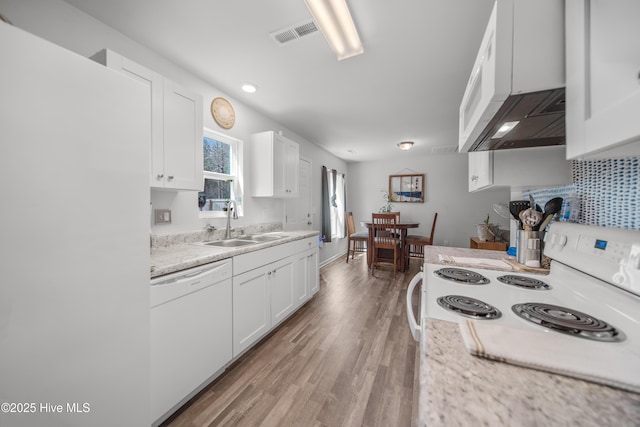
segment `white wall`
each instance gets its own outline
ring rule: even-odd
[[[509,188],[490,189],[475,193],[469,193],[467,184],[468,164],[466,154],[447,154],[416,157],[408,150],[405,160],[356,163],[350,163],[347,174],[347,206],[354,214],[358,231],[364,231],[358,222],[371,219],[371,212],[377,212],[385,203],[382,192],[387,191],[389,175],[404,174],[425,174],[425,203],[393,203],[394,211],[400,211],[402,220],[420,222],[420,228],[410,230],[410,234],[429,235],[434,213],[439,212],[434,239],[434,245],[443,245],[446,240],[449,246],[469,247],[469,238],[477,235],[476,224],[481,223],[489,213],[492,222],[500,224],[501,228],[508,229],[509,221],[498,216],[493,209],[493,203],[508,203],[510,195]]]
[[[251,170],[248,149],[251,134],[267,130],[282,131],[284,135],[300,143],[300,156],[312,159],[312,203],[316,212],[320,213],[321,176],[320,169],[322,165],[342,171],[347,169],[345,162],[287,129],[283,126],[244,104],[243,100],[232,97],[182,68],[65,2],[58,0],[0,0],[0,10],[14,25],[86,57],[90,56],[102,49],[109,48],[161,74],[202,95],[204,126],[245,142],[244,166],[245,216],[234,222],[234,226],[268,222],[283,222],[284,204],[282,200],[250,197]],[[151,201],[154,209],[172,209],[172,225],[155,226],[150,222],[151,231],[155,234],[196,231],[209,224],[224,228],[225,219],[199,219],[197,211],[197,192],[186,192],[151,190]],[[215,123],[210,113],[210,101],[219,96],[227,98],[233,106],[236,114],[236,124],[231,130],[224,130]],[[325,245],[320,254],[321,263],[346,251],[346,243],[340,242]],[[319,213],[314,220],[314,228],[320,230]]]

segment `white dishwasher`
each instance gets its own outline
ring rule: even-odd
[[[159,424],[206,385],[214,376],[219,374],[232,357],[232,260],[228,259],[164,276],[152,280],[150,292],[150,354],[151,420],[153,424]]]

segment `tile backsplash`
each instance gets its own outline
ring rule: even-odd
[[[526,199],[530,193],[535,199],[537,204],[543,207],[547,200],[554,197],[561,197],[566,198],[570,193],[575,192],[580,196],[581,204],[579,222],[583,224],[640,230],[640,157],[606,159],[598,160],[572,161],[572,184],[544,189],[531,189],[522,191]]]

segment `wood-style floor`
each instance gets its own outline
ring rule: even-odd
[[[417,347],[408,329],[404,305],[408,282],[419,269],[420,261],[412,260],[409,272],[393,274],[390,270],[376,269],[374,278],[369,275],[363,253],[347,264],[344,256],[320,269],[320,290],[313,299],[234,364],[220,377],[163,424],[170,427],[199,426],[378,426],[391,427],[416,425],[417,407]]]

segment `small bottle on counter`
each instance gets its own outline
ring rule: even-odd
[[[578,222],[579,215],[580,209],[580,199],[578,193],[570,193],[569,197],[565,198],[563,201],[561,210],[560,221],[569,222]]]

